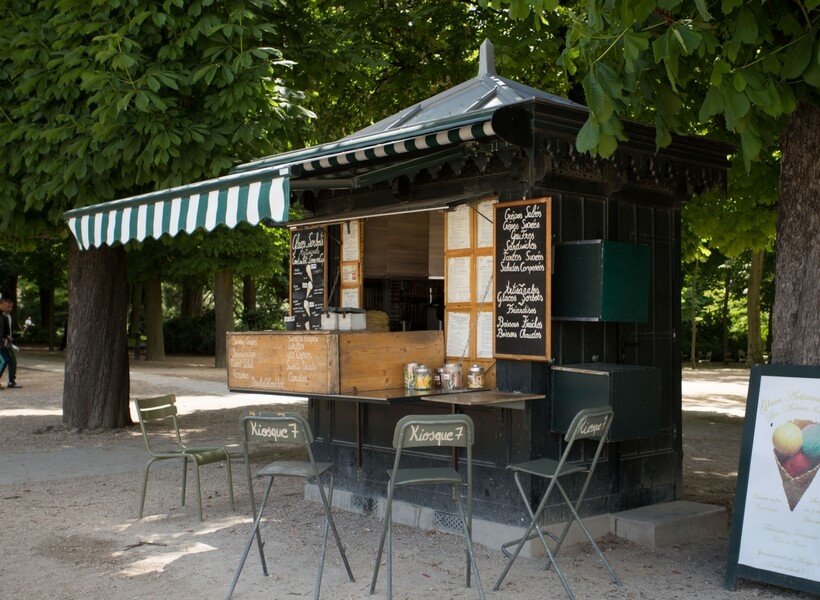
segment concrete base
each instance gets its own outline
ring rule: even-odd
[[[727,510],[722,507],[685,501],[677,501],[668,503],[648,506],[611,515],[612,521],[612,534],[653,549],[708,538],[726,532],[728,524]]]
[[[600,515],[584,519],[584,524],[596,540],[605,535],[612,534],[653,549],[706,538],[727,531],[727,511],[722,507],[683,501],[654,505],[612,514]],[[427,530],[461,534],[459,515],[447,513],[401,501],[393,500],[393,519],[395,523]],[[489,548],[500,548],[502,543],[522,537],[526,523],[519,527],[473,518],[473,541]],[[384,518],[386,498],[381,497],[363,498],[343,490],[334,490],[333,507],[350,512],[371,514],[380,520]],[[526,543],[520,554],[525,557],[538,558],[546,554],[537,538]],[[564,543],[565,548],[588,541],[579,526],[573,524]],[[318,489],[314,483],[305,486],[305,499],[320,502]],[[562,523],[549,526],[545,529],[559,536],[563,528]]]

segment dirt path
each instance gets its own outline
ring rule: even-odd
[[[233,461],[237,512],[228,510],[223,467],[203,467],[204,524],[196,519],[192,492],[187,507],[178,507],[178,468],[157,467],[149,483],[145,520],[135,519],[144,454],[138,428],[114,432],[74,433],[61,429],[62,361],[61,357],[24,349],[19,358],[22,389],[0,391],[0,597],[5,599],[224,598],[249,527],[249,502],[241,460]],[[578,599],[669,599],[738,600],[767,598],[802,599],[809,596],[744,581],[734,594],[723,590],[727,537],[723,533],[708,542],[652,551],[610,536],[602,543],[624,585],[614,586],[590,549],[580,545],[562,553],[559,560]],[[684,462],[685,499],[732,507],[747,370],[685,371]],[[311,597],[322,518],[317,505],[303,501],[301,486],[285,481],[278,485],[263,529],[271,577],[262,576],[257,555],[250,555],[234,599]],[[238,418],[246,408],[259,403],[259,396],[226,393],[224,370],[212,369],[205,360],[175,358],[161,364],[136,363],[132,369],[132,396],[177,393],[186,433],[197,440],[226,440],[233,454],[238,452]],[[394,592],[396,598],[476,598],[476,591],[463,588],[463,552],[460,537],[396,526]],[[337,523],[357,581],[348,583],[335,548],[329,548],[322,598],[367,599],[381,523],[373,516],[337,512]],[[479,546],[477,559],[488,599],[533,600],[564,597],[558,579],[538,562],[520,558],[500,592],[490,591],[505,562],[497,549]],[[291,400],[283,409],[305,410],[304,402]],[[383,595],[383,575],[376,592]]]

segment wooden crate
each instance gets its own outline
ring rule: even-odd
[[[320,331],[302,332],[270,331],[241,333],[233,332],[228,334],[228,387],[233,390],[276,391],[309,394],[337,394],[404,387],[404,364],[410,362],[425,363],[433,369],[444,362],[443,332],[439,331],[393,332],[324,332]]]
[[[238,390],[283,391],[302,393],[338,393],[338,334],[318,332],[297,332],[271,331],[267,332],[227,333],[228,352],[228,388]]]
[[[410,332],[368,332],[339,334],[340,392],[345,393],[355,393],[360,391],[399,388],[404,387],[404,364],[413,362],[426,364],[432,369],[443,364],[444,360],[443,331],[412,331]]]

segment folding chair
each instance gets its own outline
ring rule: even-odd
[[[145,445],[151,458],[145,468],[139,510],[139,519],[143,516],[149,471],[152,464],[157,461],[170,460],[183,460],[181,506],[185,505],[188,459],[192,460],[195,466],[195,475],[199,521],[203,519],[199,466],[225,461],[230,504],[230,509],[234,510],[234,504],[230,460],[229,454],[224,447],[188,447],[183,444],[178,426],[175,394],[160,397],[134,400]],[[162,419],[171,419],[176,440],[175,445],[171,448],[158,449],[152,446],[152,437],[157,438],[158,434],[147,431],[146,422]]]
[[[475,558],[471,536],[472,502],[472,446],[475,440],[473,420],[468,415],[457,414],[453,415],[407,415],[398,422],[394,431],[393,445],[396,451],[393,469],[388,472],[389,477],[384,526],[380,542],[369,594],[374,594],[386,538],[387,544],[386,566],[387,570],[386,597],[392,600],[392,504],[396,488],[401,486],[430,484],[451,486],[461,519],[467,550],[466,587],[470,587],[470,568],[472,567],[481,600],[484,595]],[[400,468],[402,453],[405,448],[431,447],[434,446],[461,447],[466,449],[466,482],[454,467]],[[466,488],[466,516],[460,493],[462,487]]]
[[[530,518],[530,523],[522,538],[502,544],[502,552],[510,559],[492,590],[498,590],[520,552],[526,542],[538,536],[549,558],[547,570],[552,564],[570,600],[574,597],[568,584],[555,559],[574,521],[578,524],[590,542],[617,585],[622,584],[584,524],[577,511],[583,499],[594,472],[614,416],[611,407],[582,409],[573,419],[565,436],[566,446],[559,460],[543,458],[508,466],[514,473],[515,481]],[[558,490],[572,516],[565,526],[560,537],[542,530],[539,523],[551,493],[554,489]],[[530,508],[529,495],[523,488],[520,478],[522,474],[548,479],[549,483],[535,512]],[[591,461],[581,463],[568,461],[576,440],[592,439],[597,440],[596,451]],[[586,474],[580,493],[574,501],[570,499],[560,479],[576,474]],[[546,535],[556,542],[555,549],[551,550],[545,539]],[[516,545],[514,552],[509,553],[508,547]]]
[[[297,477],[316,482],[325,512],[325,520],[322,545],[315,585],[314,600],[319,598],[329,530],[332,531],[350,581],[355,581],[332,516],[331,510],[333,489],[332,463],[317,463],[312,452],[313,435],[308,423],[301,415],[293,413],[276,414],[265,413],[244,415],[241,419],[244,452],[252,515],[254,520],[247,542],[226,598],[231,598],[253,542],[256,537],[263,572],[266,577],[268,572],[261,536],[259,529],[265,507],[276,476]],[[249,446],[259,442],[283,446],[303,446],[308,460],[297,461],[280,460],[269,463],[256,473],[256,477],[268,477],[268,482],[257,511],[250,464]],[[326,473],[328,477],[328,490],[326,493],[322,478]]]

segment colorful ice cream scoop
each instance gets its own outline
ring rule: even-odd
[[[783,457],[792,456],[802,448],[803,444],[803,432],[798,425],[792,422],[787,422],[780,425],[774,430],[772,439],[774,447],[778,454]]]
[[[783,469],[793,478],[799,477],[808,471],[812,466],[812,462],[802,451],[798,451],[793,455],[782,461]]]
[[[820,460],[820,423],[814,423],[803,428],[801,432],[802,436],[802,450],[809,460],[813,462]]]

